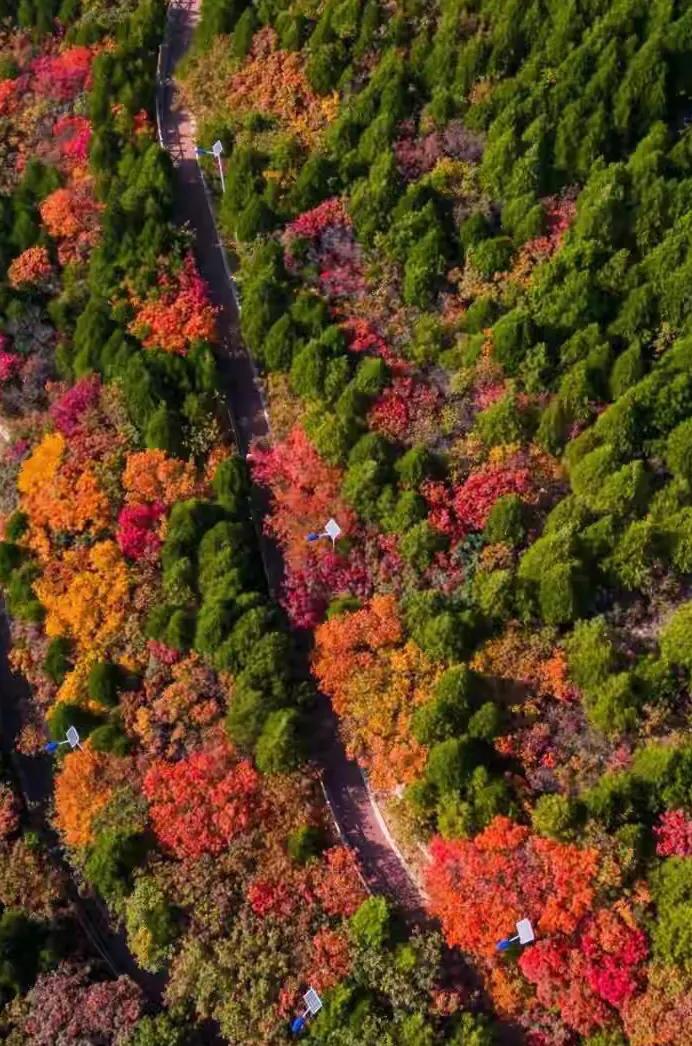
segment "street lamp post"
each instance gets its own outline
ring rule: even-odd
[[[502,939],[497,943],[496,948],[499,951],[505,951],[510,948],[512,944],[518,943],[522,946],[535,941],[535,934],[531,923],[529,919],[522,919],[516,923],[517,935]]]
[[[220,179],[221,181],[222,193],[225,193],[225,181],[221,157],[223,153],[223,146],[221,141],[218,140],[213,144],[211,149],[205,149],[200,147],[196,147],[196,155],[211,155],[216,158],[218,165]]]
[[[334,519],[330,518],[325,526],[324,531],[320,532],[311,532],[306,535],[306,540],[311,543],[326,537],[331,539],[333,548],[335,548],[335,542],[342,533],[342,529]]]
[[[53,754],[61,745],[69,744],[71,749],[81,748],[80,739],[78,732],[75,727],[71,726],[67,730],[65,740],[58,742],[55,741],[49,742],[44,746],[44,751]]]
[[[292,1034],[297,1036],[306,1028],[307,1024],[308,1018],[318,1013],[322,1008],[322,1001],[319,995],[313,988],[309,988],[303,998],[305,1009],[303,1013],[295,1017],[291,1024],[291,1030]]]

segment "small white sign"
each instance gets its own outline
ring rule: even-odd
[[[331,517],[325,526],[325,532],[331,539],[334,543],[341,534],[343,532],[337,522]]]
[[[78,747],[80,742],[80,738],[78,732],[75,728],[71,726],[67,729],[66,734],[66,738],[72,749]]]
[[[310,987],[304,996],[304,1001],[308,1011],[312,1016],[319,1012],[323,1005],[319,996],[315,990]]]
[[[217,139],[214,143],[212,147],[212,154],[218,159],[222,155],[223,151],[223,146],[221,141]]]
[[[519,941],[522,945],[530,943],[534,941],[535,937],[532,925],[529,919],[523,919],[516,923],[516,926],[519,937]]]

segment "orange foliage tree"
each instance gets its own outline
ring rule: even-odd
[[[163,271],[159,274],[157,288],[144,298],[131,292],[130,300],[135,310],[135,316],[129,327],[130,331],[141,340],[144,348],[156,348],[166,352],[185,355],[194,341],[214,341],[216,337],[215,315],[216,311],[209,301],[206,285],[199,274],[193,255],[189,253],[185,258],[181,268],[175,273]]]
[[[335,117],[338,107],[338,98],[336,94],[322,98],[311,89],[303,68],[303,59],[299,52],[276,50],[277,36],[273,28],[265,27],[255,35],[251,52],[246,63],[231,79],[227,102],[230,112],[262,112],[271,115],[307,143],[314,140],[317,132]]]
[[[39,208],[41,219],[48,233],[58,243],[58,259],[61,265],[65,265],[73,261],[84,258],[97,241],[99,233],[99,217],[102,207],[95,198],[92,182],[90,178],[82,178],[65,187],[57,189],[42,201]]]
[[[322,928],[316,933],[311,944],[311,953],[309,966],[302,979],[313,986],[319,992],[326,991],[348,976],[352,965],[348,935],[341,929]]]
[[[448,943],[480,956],[493,956],[499,940],[510,934],[519,919],[529,917],[540,934],[571,933],[591,907],[594,899],[598,860],[597,851],[536,836],[529,829],[499,815],[473,840],[435,838],[430,847],[432,862],[426,875],[430,911],[440,919]]]
[[[656,963],[647,968],[648,983],[644,992],[635,996],[626,1004],[623,1014],[624,1026],[631,1046],[688,1046],[692,1041],[692,969]]]
[[[87,846],[93,839],[92,827],[96,816],[109,800],[114,789],[107,776],[109,761],[107,756],[85,747],[67,754],[55,779],[55,805],[57,826],[68,846],[81,847]]]
[[[42,555],[47,555],[50,547],[50,535],[66,531],[78,534],[88,530],[99,530],[107,527],[111,520],[109,500],[102,489],[90,461],[70,460],[66,441],[60,433],[47,434],[23,464],[18,479],[18,489],[21,495],[21,508],[28,514],[30,527],[30,544]]]
[[[550,697],[560,701],[569,701],[575,699],[577,693],[567,676],[566,657],[563,648],[555,646],[555,638],[550,629],[529,632],[512,623],[500,637],[489,640],[474,657],[470,667],[480,673],[530,688],[540,697]]]
[[[400,782],[409,783],[423,770],[427,750],[412,737],[411,716],[416,707],[427,700],[439,673],[413,641],[404,642],[395,599],[390,596],[375,596],[369,605],[354,613],[339,615],[319,626],[315,633],[316,643],[314,670],[320,685],[331,698],[336,712],[342,719],[349,754],[369,769],[374,787],[392,790]]]
[[[171,681],[166,685],[160,674],[150,673],[145,681],[141,704],[137,704],[131,714],[132,730],[140,739],[146,750],[173,760],[200,746],[212,727],[223,715],[227,699],[227,695],[215,672],[203,662],[198,655],[193,654],[170,667]]]
[[[352,916],[367,896],[366,890],[358,876],[356,860],[351,850],[344,846],[335,846],[325,852],[323,861],[313,867],[313,889],[325,911],[330,915],[348,917]]]
[[[177,501],[203,495],[205,489],[197,481],[194,463],[168,456],[163,450],[152,449],[128,454],[122,477],[122,483],[128,503],[157,502],[169,507]]]
[[[23,252],[13,260],[8,269],[7,275],[10,285],[15,288],[26,286],[37,286],[46,285],[51,278],[53,270],[46,248],[39,246],[32,246]]]

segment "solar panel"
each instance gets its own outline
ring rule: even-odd
[[[535,937],[532,925],[529,919],[523,919],[516,923],[520,944],[523,945],[534,941]]]
[[[79,746],[80,738],[78,732],[75,728],[71,726],[67,730],[66,734],[66,738],[70,745],[70,747],[74,749],[75,747]]]
[[[315,990],[310,987],[304,996],[305,1004],[309,1012],[313,1015],[319,1012],[323,1005],[319,996]]]

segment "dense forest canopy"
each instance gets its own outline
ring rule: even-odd
[[[690,677],[692,670],[692,7],[668,0],[201,0],[192,46],[177,70],[178,103],[196,116],[199,144],[223,143],[224,186],[213,158],[201,159],[221,237],[236,263],[242,339],[260,371],[272,432],[243,459],[227,425],[223,322],[194,252],[194,231],[175,225],[176,173],[157,137],[154,87],[167,14],[165,0],[0,0],[0,579],[11,624],[11,662],[32,688],[16,748],[29,755],[77,725],[84,748],[55,757],[52,818],[74,873],[102,898],[135,963],[165,985],[162,1006],[130,977],[113,978],[84,945],[66,945],[68,869],[51,872],[48,836],[36,831],[9,760],[0,787],[0,1026],[8,1042],[187,1046],[215,1027],[228,1043],[283,1043],[309,984],[325,1003],[304,1034],[318,1044],[597,1046],[691,1046],[692,764]],[[329,699],[348,754],[358,761],[427,905],[426,920],[368,892],[353,854],[333,832],[318,783],[320,708]],[[267,500],[264,530],[281,552],[285,572],[278,602],[269,595],[250,507]],[[496,950],[522,917],[532,920],[536,943]],[[336,542],[305,540],[333,517],[343,531]],[[45,884],[33,903],[19,887],[22,871]],[[78,1022],[57,1004],[73,998]]]

